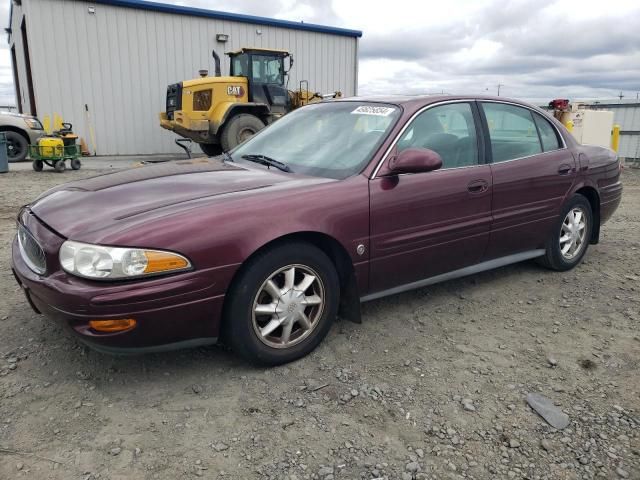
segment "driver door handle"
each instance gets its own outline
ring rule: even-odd
[[[478,194],[483,193],[487,191],[489,187],[489,185],[487,181],[482,179],[478,179],[469,183],[467,187],[468,191],[473,194]]]
[[[565,175],[569,174],[572,170],[572,168],[570,165],[566,164],[562,164],[558,169],[558,173],[561,175]]]

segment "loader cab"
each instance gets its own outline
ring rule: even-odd
[[[249,93],[249,102],[268,105],[270,112],[275,115],[287,113],[291,108],[290,96],[286,87],[286,77],[288,70],[285,70],[285,58],[289,59],[289,69],[294,62],[289,52],[278,50],[252,49],[244,48],[238,51],[229,53],[230,61],[230,75],[246,77],[248,81]]]

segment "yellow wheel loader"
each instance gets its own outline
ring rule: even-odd
[[[160,112],[160,123],[162,127],[200,144],[204,153],[211,156],[231,149],[254,134],[262,128],[295,108],[327,98],[341,97],[341,92],[323,95],[301,88],[309,82],[301,81],[298,91],[287,90],[286,80],[294,59],[288,51],[253,48],[243,48],[228,54],[230,58],[230,76],[221,76],[219,56],[212,50],[215,66],[215,76],[209,76],[207,70],[200,70],[200,78],[169,85],[167,91],[165,112]],[[285,71],[285,59],[289,61]]]

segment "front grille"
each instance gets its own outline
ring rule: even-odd
[[[182,109],[182,83],[171,84],[167,87],[166,104],[166,112],[168,120],[173,120],[173,116],[174,111]]]
[[[18,225],[18,242],[21,255],[23,260],[31,270],[41,275],[45,273],[46,269],[46,258],[43,250],[33,237],[23,225]]]

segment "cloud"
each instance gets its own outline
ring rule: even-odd
[[[445,0],[438,2],[419,0],[320,0],[180,0],[181,5],[364,30],[360,41],[359,94],[482,93],[495,93],[499,83],[503,95],[530,99],[571,98],[610,98],[623,91],[627,97],[634,97],[640,87],[640,3],[636,0],[618,0],[614,3],[591,0]],[[6,43],[0,47],[0,103],[11,95],[12,76],[7,68],[9,60]],[[0,2],[0,23],[8,24],[8,2]]]

